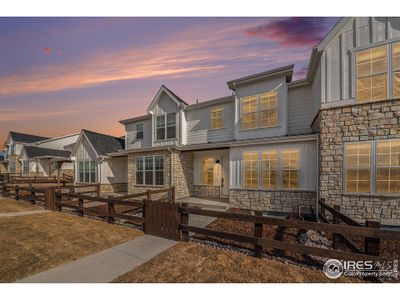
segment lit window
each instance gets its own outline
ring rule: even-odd
[[[358,144],[347,144],[345,147],[345,160],[346,192],[351,192],[360,193],[358,192],[366,193],[370,193],[371,161],[371,143],[360,143]]]
[[[243,153],[244,173],[244,187],[251,188],[258,188],[258,153],[256,152],[245,152]]]
[[[209,158],[202,161],[202,183],[205,185],[213,185],[213,177],[214,159],[210,158]]]
[[[272,127],[277,125],[277,92],[275,91],[274,91],[266,93],[260,94],[260,126],[263,127]]]
[[[394,72],[393,77],[393,93],[394,97],[400,97],[400,43],[397,43],[393,45],[393,68]]]
[[[219,129],[223,128],[223,109],[221,108],[216,108],[211,111],[211,129]]]
[[[400,193],[400,141],[382,141],[377,143],[377,191],[381,193]]]
[[[282,151],[282,188],[289,189],[294,189],[299,187],[299,151],[297,150],[286,150]]]
[[[261,168],[262,172],[262,188],[265,189],[276,189],[277,187],[277,169],[278,171],[277,151],[270,151],[268,152],[263,152],[262,155],[262,164]]]
[[[249,96],[241,99],[241,128],[244,129],[253,129],[258,127],[258,99],[257,95],[253,95],[255,96]]]
[[[138,140],[142,140],[144,137],[144,127],[143,123],[138,123],[136,126],[136,139]]]
[[[356,56],[357,74],[357,98],[358,102],[363,102],[373,100],[378,100],[387,98],[387,47],[386,45],[357,52]]]

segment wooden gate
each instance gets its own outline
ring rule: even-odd
[[[147,234],[153,235],[173,240],[181,241],[179,226],[180,220],[179,204],[166,202],[157,201],[145,200],[144,215],[144,232]]]

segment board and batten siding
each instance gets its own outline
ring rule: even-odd
[[[123,157],[121,158],[114,158],[110,159],[110,158],[105,159],[99,164],[100,182],[102,184],[126,183],[128,178],[127,157]]]
[[[322,102],[322,107],[328,107],[343,104],[350,104],[354,103],[356,86],[355,59],[355,51],[388,43],[394,42],[400,40],[400,17],[356,17],[350,19],[340,31],[327,45],[321,57],[320,63],[321,71],[317,73],[315,80],[321,81],[321,95],[315,93],[314,97]],[[390,57],[387,62],[390,63]]]
[[[308,191],[316,191],[317,185],[317,149],[316,141],[306,141],[302,142],[298,142],[282,143],[262,145],[243,147],[232,147],[230,150],[230,188],[243,188],[243,152],[248,151],[257,151],[260,159],[262,151],[277,150],[278,152],[278,170],[281,170],[281,152],[284,150],[295,149],[299,150],[299,157],[300,179],[299,190]],[[281,179],[281,172],[278,172],[278,183]],[[259,164],[259,169],[261,166],[261,161]]]
[[[314,116],[313,101],[312,94],[312,90],[310,86],[303,86],[301,87],[290,88],[288,91],[288,135],[306,134],[311,133],[311,124],[313,120]]]
[[[152,126],[151,118],[148,118],[148,119],[126,124],[125,129],[126,127],[126,149],[146,148],[152,146],[152,129],[151,124]],[[141,140],[137,140],[137,127],[136,127],[138,123],[143,123],[144,133],[144,138]]]
[[[234,138],[234,101],[232,100],[231,102],[198,108],[186,111],[186,121],[187,125],[186,129],[187,133],[187,144],[200,144],[212,142],[217,142],[232,141]],[[215,108],[223,108],[223,128],[219,129],[211,129],[211,111]]]

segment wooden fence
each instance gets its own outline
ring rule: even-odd
[[[400,240],[400,232],[382,230],[377,228],[336,224],[330,224],[288,219],[280,219],[262,216],[262,212],[257,212],[253,215],[249,215],[192,208],[185,205],[180,206],[181,219],[180,228],[182,232],[182,241],[189,241],[189,232],[200,234],[205,236],[244,243],[252,244],[254,248],[254,255],[260,258],[264,248],[268,248],[293,252],[300,254],[308,254],[323,257],[350,260],[377,260],[379,257],[376,251],[376,246],[381,239],[390,240]],[[365,247],[365,253],[358,253],[328,249],[314,247],[271,239],[262,238],[263,226],[278,226],[308,230],[322,231],[337,234],[346,234],[357,235],[366,238],[370,246]],[[250,236],[198,227],[188,225],[189,215],[196,215],[253,223],[254,225],[254,235]]]

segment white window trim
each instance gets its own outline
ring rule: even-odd
[[[167,122],[167,115],[173,113],[165,113],[154,115],[154,140],[157,142],[168,141],[173,140],[177,140],[178,136],[178,112],[172,112],[175,113],[175,138],[167,138],[167,127],[168,129]],[[163,139],[158,139],[157,134],[158,127],[157,126],[157,118],[161,116],[164,116],[165,127],[164,128],[164,134],[165,138]],[[168,126],[171,127],[173,126]]]
[[[165,163],[165,159],[164,155],[146,155],[142,156],[139,156],[135,157],[134,161],[135,165],[135,180],[134,185],[137,186],[149,186],[160,187],[165,186],[165,170],[164,165]],[[155,158],[158,157],[162,157],[163,159],[163,184],[161,185],[156,184],[156,180],[155,171],[156,173],[155,164]],[[152,169],[153,177],[153,184],[146,184],[146,180],[145,171],[146,173],[145,164],[145,158],[147,157],[151,157],[153,161],[153,171]],[[143,171],[142,169],[143,177],[143,182],[142,184],[138,184],[137,181],[136,173],[138,172],[136,169],[136,162],[138,159],[142,159],[143,161]]]
[[[139,141],[143,140],[144,138],[144,123],[142,122],[138,123],[136,125],[136,140]],[[139,125],[142,125],[142,130],[141,132],[143,133],[143,137],[139,139],[138,136],[138,131],[139,133],[138,128]]]
[[[365,141],[353,142],[345,142],[342,149],[343,153],[342,172],[342,195],[368,196],[396,197],[400,196],[400,193],[381,193],[377,192],[377,146],[378,142],[397,141],[400,139],[382,139],[380,140]],[[346,192],[346,164],[345,160],[346,156],[346,145],[351,144],[360,144],[363,143],[367,143],[371,144],[371,157],[370,159],[371,163],[370,186],[370,193],[360,192],[362,193],[356,192]]]
[[[85,159],[80,159],[76,160],[76,177],[75,175],[76,180],[74,180],[78,183],[84,183],[88,184],[99,183],[99,174],[98,174],[100,171],[99,165],[97,161],[89,158],[83,158]],[[86,161],[91,162],[93,161],[95,166],[95,181],[93,182],[80,181],[79,166],[79,162],[81,162],[85,163]],[[85,172],[84,173],[85,175]],[[90,172],[89,173],[90,175]]]

